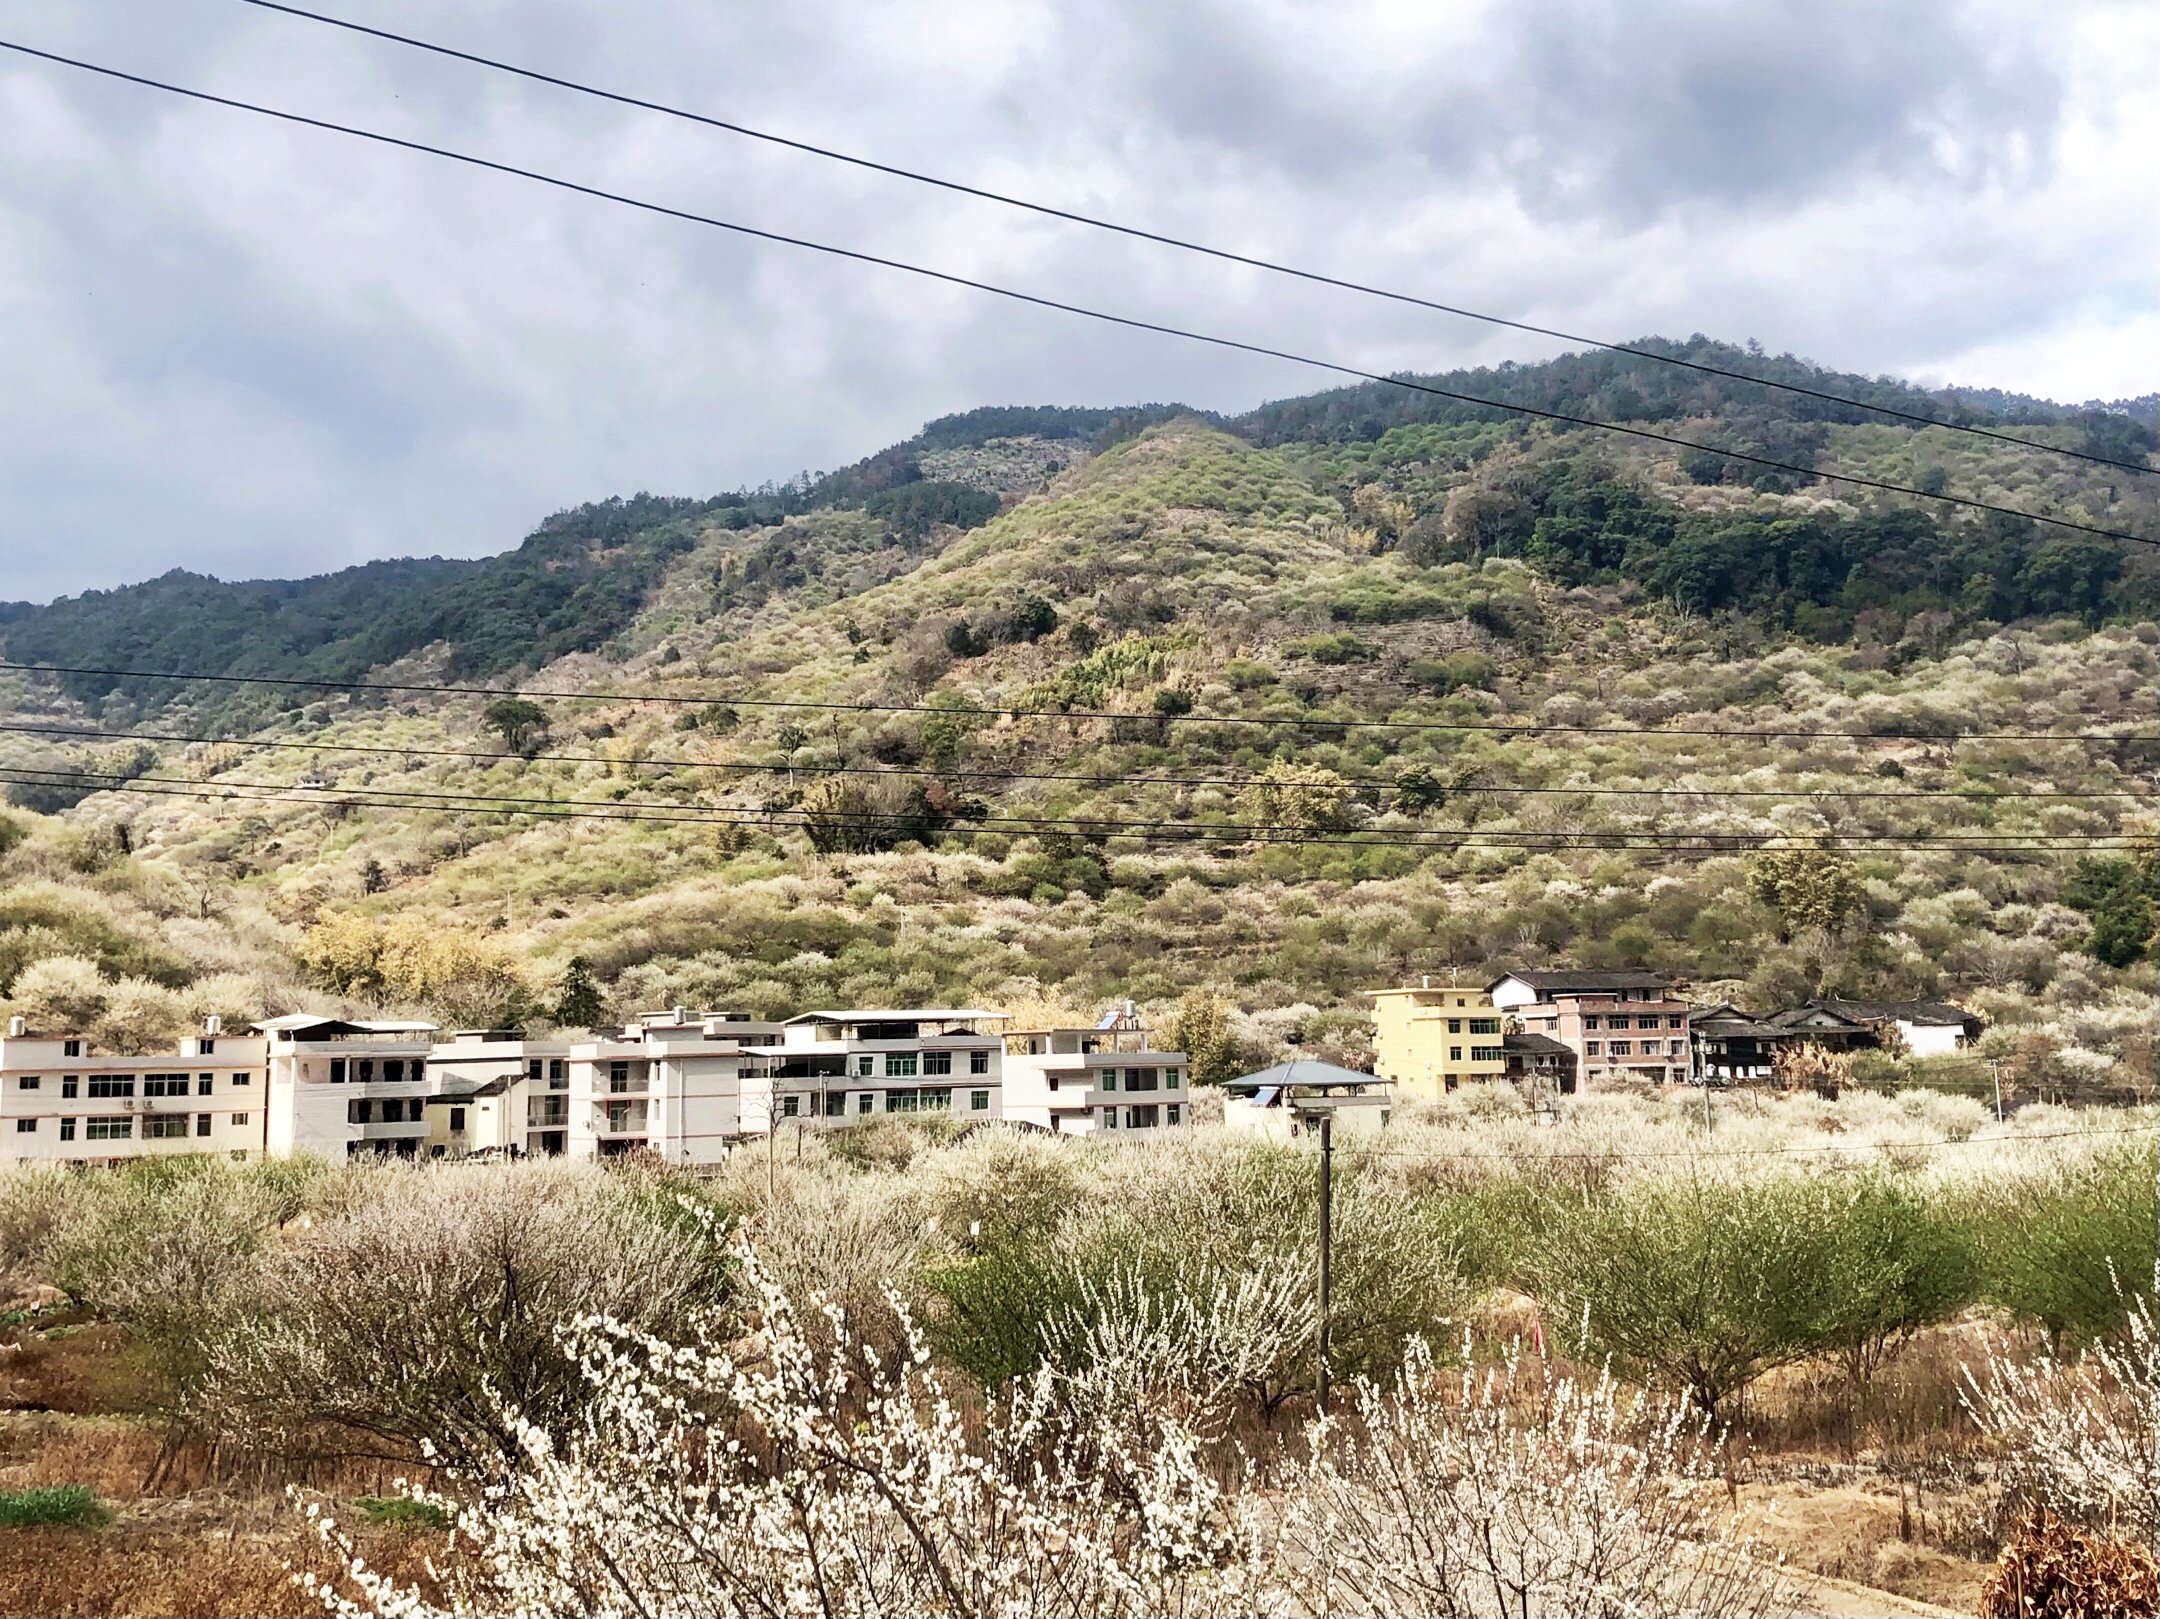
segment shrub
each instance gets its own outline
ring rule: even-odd
[[[1315,1459],[1295,1481],[1283,1506],[1285,1553],[1277,1569],[1298,1602],[1291,1611],[1565,1616],[1596,1613],[1749,1614],[1780,1610],[1793,1599],[1777,1569],[1753,1558],[1731,1519],[1720,1520],[1702,1433],[1678,1397],[1623,1396],[1609,1375],[1589,1385],[1565,1380],[1539,1388],[1521,1363],[1443,1381],[1420,1343],[1394,1392],[1362,1380],[1357,1389],[1358,1436],[1315,1451]]]
[[[1534,1288],[1559,1320],[1579,1323],[1584,1350],[1612,1358],[1625,1374],[1684,1387],[1705,1415],[1721,1414],[1762,1373],[1805,1357],[1819,1348],[1839,1227],[1818,1187],[1793,1174],[1715,1179],[1696,1174],[1680,1178],[1638,1181],[1602,1201],[1556,1210],[1531,1262]]]
[[[2087,1164],[2022,1183],[2005,1206],[1990,1211],[1986,1257],[1988,1297],[2043,1326],[2058,1355],[2068,1343],[2095,1341],[2119,1330],[2132,1303],[2153,1297],[2154,1254],[2160,1245],[2160,1218],[2156,1218],[2154,1149],[2147,1141],[2135,1141],[2097,1152]]]
[[[0,1492],[0,1528],[23,1528],[49,1526],[96,1528],[109,1520],[110,1514],[99,1504],[94,1490],[82,1485],[64,1485]]]
[[[388,1174],[372,1182],[373,1199],[319,1224],[303,1242],[271,1256],[245,1302],[210,1339],[192,1410],[215,1433],[282,1452],[411,1457],[427,1442],[449,1460],[479,1466],[518,1453],[518,1429],[503,1422],[498,1402],[514,1402],[524,1423],[558,1435],[577,1419],[586,1388],[558,1334],[573,1321],[597,1313],[656,1330],[677,1325],[706,1288],[704,1250],[635,1208],[631,1183],[587,1166],[536,1164],[505,1170],[446,1169]]]
[[[372,1526],[432,1530],[447,1530],[453,1521],[450,1510],[437,1503],[408,1496],[360,1497],[353,1503]]]
[[[2084,1619],[2097,1615],[2150,1615],[2160,1611],[2160,1562],[2146,1545],[2102,1539],[2082,1531],[2040,1510],[2004,1549],[1981,1592],[1977,1611],[1982,1619]]]
[[[1372,660],[1378,656],[1378,650],[1349,631],[1318,635],[1285,644],[1284,651],[1293,656],[1300,656],[1324,665],[1337,665]]]
[[[1856,1178],[1825,1191],[1836,1225],[1827,1254],[1829,1270],[1815,1329],[1823,1349],[1839,1354],[1855,1391],[1869,1383],[1890,1357],[1921,1328],[1949,1319],[1979,1296],[1982,1275],[1977,1234],[1961,1211],[1940,1200],[1920,1197],[1901,1176],[1880,1174]]]

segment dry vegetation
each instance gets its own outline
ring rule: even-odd
[[[115,1515],[103,1528],[0,1530],[0,1608],[81,1612],[302,1611],[284,1566],[321,1578],[357,1555],[388,1584],[341,1585],[342,1600],[431,1612],[419,1557],[444,1543],[407,1497],[487,1506],[438,1566],[463,1604],[734,1612],[822,1577],[839,1611],[1321,1611],[1857,1611],[1844,1583],[1970,1610],[1995,1554],[2036,1507],[2102,1533],[2146,1534],[2152,1509],[2152,1115],[2033,1107],[2001,1125],[1959,1097],[1719,1097],[1710,1115],[1629,1096],[1580,1097],[1548,1123],[1496,1086],[1338,1152],[1333,1357],[1340,1407],[1328,1438],[1313,1429],[1315,1155],[1215,1134],[1124,1147],[994,1134],[956,1146],[893,1122],[695,1179],[637,1165],[406,1169],[168,1161],[119,1173],[17,1172],[0,1179],[0,1245],[22,1303],[10,1320],[1,1491],[86,1484]],[[719,1436],[740,1439],[727,1496],[704,1493]],[[310,1502],[355,1540],[341,1550],[307,1528]],[[592,1561],[636,1544],[628,1575]],[[53,1545],[80,1578],[55,1584]]]

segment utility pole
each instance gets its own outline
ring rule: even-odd
[[[1993,1060],[1990,1065],[1993,1076],[1995,1097],[1995,1107],[1999,1124],[2003,1120],[2004,1114],[2000,1075],[2001,1064],[1999,1060]]]
[[[1330,1383],[1331,1241],[1332,1145],[1332,1109],[1322,1114],[1320,1125],[1321,1151],[1319,1185],[1319,1272],[1318,1376],[1317,1409],[1323,1417],[1328,1413]]]

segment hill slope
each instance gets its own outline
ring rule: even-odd
[[[1171,412],[992,412],[951,420],[820,485],[705,502],[620,502],[551,520],[522,550],[479,564],[386,564],[369,626],[339,618],[357,579],[228,589],[279,628],[268,638],[185,576],[15,617],[8,656],[92,664],[92,644],[190,670],[224,637],[227,671],[384,678],[531,671],[550,728],[536,758],[506,755],[469,696],[24,681],[1,688],[22,722],[248,739],[246,743],[7,737],[19,797],[97,787],[62,822],[16,813],[29,834],[0,867],[0,988],[28,1006],[87,959],[169,1017],[188,995],[280,1004],[329,989],[465,1019],[694,1001],[771,1012],[832,1003],[1129,994],[1163,1007],[1196,985],[1228,991],[1249,1054],[1284,1038],[1355,1052],[1358,988],[1410,974],[1553,963],[1652,965],[1761,1004],[1814,992],[1974,996],[2022,1026],[2034,1074],[2149,1068],[2151,874],[2122,838],[2149,828],[2156,615],[2152,558],[2014,523],[1972,523],[1811,486],[1765,489],[1684,454],[1483,420],[1368,422],[1355,390],[1218,424]],[[2152,496],[2128,476],[1926,429],[1787,417],[1777,432],[1818,432],[1817,461],[2153,529]],[[189,642],[122,633],[131,614],[185,598],[207,630]],[[2143,428],[2031,407],[2024,432],[2069,443]],[[1707,438],[1756,404],[1722,396],[1680,402]],[[1537,378],[1565,395],[1616,367]]]

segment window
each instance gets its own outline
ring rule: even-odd
[[[974,1075],[988,1074],[990,1067],[990,1054],[987,1050],[979,1049],[970,1053],[969,1072]]]
[[[1505,1060],[1505,1048],[1500,1046],[1472,1046],[1471,1051],[1471,1062],[1501,1062]]]
[[[244,1128],[249,1124],[250,1115],[244,1111],[230,1115],[230,1122],[233,1127]]]
[[[449,1130],[453,1133],[465,1131],[467,1111],[464,1107],[452,1107],[449,1111]]]
[[[1103,1126],[1105,1130],[1113,1130],[1117,1127],[1118,1119],[1118,1111],[1115,1106],[1103,1108],[1102,1112]]]
[[[547,1076],[551,1086],[559,1085],[567,1080],[566,1060],[558,1058],[548,1060],[547,1069]]]
[[[347,1061],[343,1059],[332,1059],[329,1064],[329,1079],[331,1083],[344,1083],[347,1078]]]
[[[782,1113],[783,1117],[792,1118],[798,1116],[799,1104],[799,1098],[791,1095],[783,1098]]]
[[[824,1111],[826,1117],[841,1117],[845,1115],[846,1094],[842,1092],[831,1092],[826,1094]]]
[[[208,1096],[213,1094],[214,1086],[214,1074],[198,1074],[197,1079],[197,1095],[202,1096]]]
[[[33,1118],[19,1118],[16,1123],[17,1133],[34,1133],[37,1128],[37,1120]]]
[[[355,1063],[354,1080],[358,1083],[373,1083],[375,1076],[375,1063],[373,1059],[358,1059]]]
[[[1459,1046],[1450,1046],[1449,1051],[1449,1061],[1458,1062],[1462,1061],[1463,1048]]]
[[[1600,1023],[1598,1015],[1590,1014],[1583,1017],[1583,1026],[1585,1031],[1595,1031],[1599,1029]],[[1616,1022],[1616,1026],[1625,1026]]]
[[[1683,1027],[1684,1020],[1681,1015],[1668,1015],[1666,1021],[1666,1028],[1676,1030]]]
[[[79,1080],[77,1075],[67,1075],[62,1077],[61,1086],[61,1094],[64,1099],[73,1099],[77,1097],[79,1092]]]
[[[1106,1091],[1115,1091],[1118,1087],[1118,1070],[1112,1067],[1101,1070],[1100,1075],[1101,1088]]]
[[[72,1118],[62,1118],[59,1123],[59,1139],[66,1141],[74,1140],[76,1136],[76,1120]]]
[[[93,1117],[86,1120],[85,1140],[113,1140],[132,1139],[134,1120],[129,1117]],[[64,1131],[62,1139],[67,1139],[69,1133]]]
[[[1678,1056],[1682,1054],[1683,1042],[1676,1040],[1667,1041],[1669,1056]]]
[[[347,1123],[352,1124],[365,1125],[371,1122],[372,1114],[372,1103],[366,1099],[353,1099],[348,1102]]]
[[[543,1059],[533,1058],[527,1061],[527,1077],[529,1081],[540,1082],[544,1077]]]
[[[88,1093],[91,1098],[126,1098],[135,1096],[135,1080],[133,1075],[94,1075],[90,1077]]]
[[[887,1053],[885,1057],[884,1072],[886,1077],[914,1077],[917,1072],[917,1056],[913,1053]]]
[[[79,1058],[82,1054],[82,1042],[78,1039],[63,1040],[63,1056],[69,1058]]]
[[[1157,1127],[1159,1120],[1159,1109],[1155,1104],[1129,1107],[1127,1121],[1128,1128],[1141,1129]]]
[[[1153,1069],[1139,1069],[1127,1068],[1125,1072],[1125,1088],[1128,1092],[1139,1091],[1155,1091],[1158,1082],[1157,1071]]]
[[[410,1064],[408,1077],[412,1082],[419,1083],[425,1078],[425,1062],[420,1059],[414,1059]]]
[[[1163,1071],[1164,1089],[1178,1089],[1180,1085],[1180,1070],[1172,1068]]]
[[[875,1071],[875,1058],[869,1054],[862,1054],[857,1059],[856,1072],[858,1076],[872,1076]]]
[[[247,1087],[250,1083],[250,1075],[246,1073],[233,1073],[230,1077],[230,1083],[236,1087]]]
[[[609,1062],[609,1090],[614,1093],[623,1093],[629,1091],[629,1063],[625,1060]]]
[[[1633,1042],[1622,1040],[1610,1041],[1610,1055],[1614,1057],[1624,1057],[1632,1055]]]
[[[212,1134],[213,1115],[206,1113],[196,1115],[195,1134],[199,1137],[206,1137]]]
[[[978,1112],[987,1111],[989,1107],[990,1093],[986,1090],[977,1089],[969,1093],[970,1099],[969,1103],[970,1111]]]
[[[1181,1110],[1179,1104],[1168,1104],[1165,1109],[1167,1126],[1179,1126],[1181,1115]]]
[[[951,1093],[950,1088],[930,1087],[919,1090],[907,1089],[886,1092],[886,1112],[946,1111],[950,1109]]]
[[[1447,1020],[1447,1031],[1451,1034],[1462,1034],[1462,1019],[1456,1018]]]
[[[185,1114],[152,1115],[144,1119],[143,1135],[145,1139],[162,1139],[185,1138],[188,1132],[188,1120]]]
[[[196,1054],[201,1057],[215,1054],[215,1040],[210,1038],[204,1038],[196,1040]]]
[[[876,1098],[874,1093],[865,1092],[858,1095],[857,1102],[857,1109],[858,1115],[867,1115],[873,1112]],[[870,1059],[864,1058],[865,1064]]]
[[[190,1076],[183,1074],[150,1074],[144,1076],[143,1091],[144,1096],[187,1096],[191,1094]]]
[[[383,1077],[386,1082],[402,1082],[404,1078],[404,1063],[401,1059],[385,1060],[383,1067]]]
[[[1473,1018],[1468,1021],[1468,1032],[1473,1035],[1493,1035],[1501,1033],[1500,1020],[1496,1017],[1491,1018]]]
[[[18,1089],[26,1091],[33,1091],[40,1088],[40,1077],[34,1075],[22,1076],[18,1081]]]
[[[924,1075],[948,1075],[952,1073],[952,1053],[948,1051],[932,1051],[923,1053],[922,1062],[922,1071]]]
[[[1591,1040],[1585,1042],[1584,1050],[1586,1055],[1593,1057],[1598,1056],[1600,1052],[1600,1041]]]

